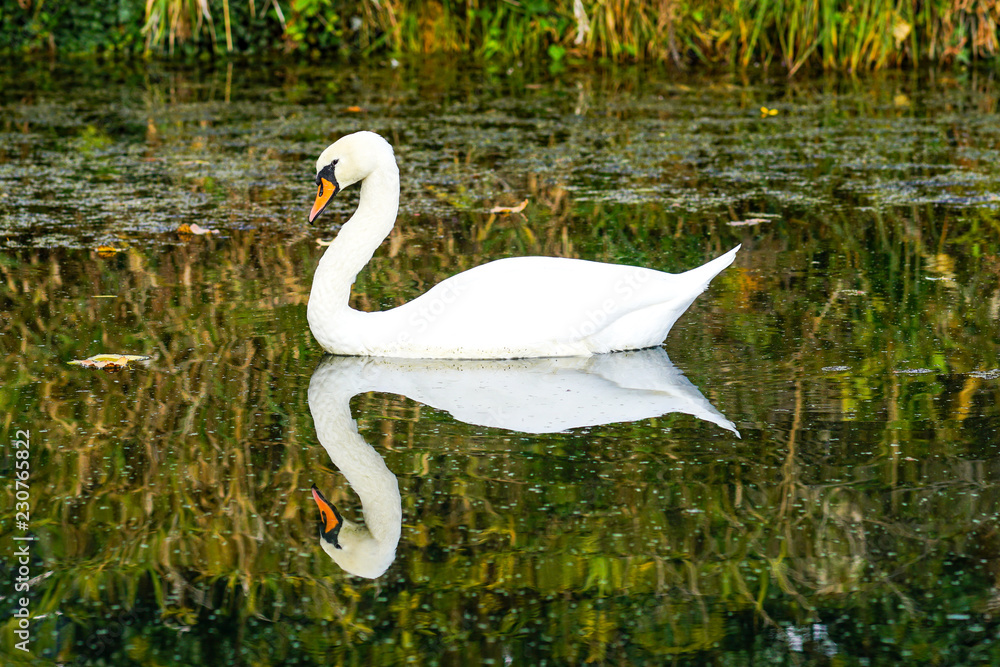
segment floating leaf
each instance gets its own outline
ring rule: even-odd
[[[766,107],[762,106],[760,109],[762,117],[774,116],[779,113],[777,109],[770,109]]]
[[[493,214],[502,213],[508,214],[513,213],[518,213],[524,210],[528,204],[528,200],[526,199],[516,206],[510,207],[494,206],[489,212]]]
[[[193,224],[183,223],[177,228],[177,233],[182,235],[186,234],[195,235],[203,235],[207,234],[218,233],[215,229],[204,228],[195,223]]]
[[[364,111],[363,107],[357,106],[350,106],[345,109],[345,111],[353,113],[359,113]]]
[[[333,240],[325,241],[321,239],[316,239],[316,242],[318,246],[325,247],[331,245],[333,242]]]
[[[749,218],[749,219],[738,221],[732,221],[727,224],[735,227],[738,226],[750,226],[769,222],[769,220],[765,218]]]
[[[83,360],[75,360],[68,362],[72,365],[101,369],[108,371],[117,371],[126,367],[129,362],[147,360],[151,357],[140,355],[110,354],[99,354]]]
[[[107,258],[115,256],[115,255],[123,250],[107,245],[101,245],[97,247],[97,252],[100,257]]]

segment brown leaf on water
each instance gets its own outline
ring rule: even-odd
[[[109,258],[114,256],[123,250],[112,246],[106,245],[100,245],[97,249],[98,255],[103,258]]]
[[[121,370],[126,367],[133,361],[142,361],[147,360],[151,357],[140,355],[110,354],[98,354],[86,359],[69,361],[70,365],[75,365],[104,370],[110,372]]]
[[[764,218],[749,218],[749,219],[738,221],[732,221],[727,224],[735,227],[738,226],[750,226],[769,222],[769,220]]]
[[[219,233],[214,229],[204,228],[195,223],[191,224],[186,223],[182,223],[176,230],[178,234],[185,235],[203,235],[215,233]]]
[[[515,213],[519,213],[525,209],[528,203],[528,199],[526,199],[516,206],[510,207],[495,206],[488,212],[493,214],[502,213],[506,214]]]
[[[322,247],[326,247],[332,244],[333,243],[333,239],[327,241],[320,239],[316,239],[316,242],[318,246]]]

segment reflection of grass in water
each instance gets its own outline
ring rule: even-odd
[[[325,127],[305,117],[287,126],[261,120],[250,155],[242,128],[253,104],[203,123],[208,93],[179,77],[169,86],[149,85],[150,96],[177,94],[181,99],[125,112],[128,117],[152,116],[109,163],[157,193],[134,204],[161,226],[148,228],[114,217],[106,228],[132,230],[131,249],[111,262],[57,247],[15,251],[2,262],[2,406],[10,426],[39,428],[33,514],[49,576],[35,613],[63,613],[38,623],[39,646],[64,647],[107,627],[116,605],[137,615],[119,645],[141,662],[153,655],[190,664],[224,640],[262,656],[304,657],[298,642],[319,662],[340,657],[383,663],[417,651],[440,656],[440,643],[474,663],[505,646],[530,658],[647,660],[672,654],[699,656],[724,637],[749,635],[761,650],[775,645],[765,632],[733,628],[821,622],[837,630],[843,653],[864,655],[869,638],[893,637],[900,647],[876,656],[981,651],[996,622],[982,616],[999,558],[988,528],[996,515],[996,381],[966,373],[1000,367],[996,330],[998,223],[991,208],[880,205],[859,214],[865,196],[841,192],[843,179],[863,181],[872,174],[839,164],[838,151],[860,147],[852,115],[873,114],[892,125],[895,112],[858,90],[832,106],[810,87],[788,91],[806,109],[788,129],[739,119],[740,106],[725,96],[708,99],[724,109],[716,132],[666,132],[672,153],[661,174],[627,168],[667,145],[633,138],[633,122],[661,124],[657,112],[586,124],[547,148],[549,128],[488,129],[480,150],[474,111],[490,102],[474,98],[454,139],[435,121],[406,119],[420,133],[396,144],[415,195],[429,208],[404,211],[401,225],[356,284],[355,300],[366,308],[403,302],[447,275],[501,255],[539,253],[641,263],[678,271],[745,240],[745,255],[680,322],[666,347],[695,383],[740,426],[746,440],[732,445],[711,428],[673,417],[538,439],[473,431],[410,401],[375,395],[354,399],[362,430],[401,480],[405,523],[399,558],[383,582],[361,585],[332,571],[316,547],[308,484],[330,468],[313,439],[303,389],[319,352],[307,332],[303,307],[318,249],[290,239],[301,229],[290,212]],[[744,191],[723,168],[740,162],[756,175],[771,163],[752,146],[783,145],[785,164],[805,160],[790,142],[818,118],[833,129],[814,138],[828,158],[808,191],[835,208]],[[4,142],[44,142],[41,165],[20,157],[0,169],[29,169],[51,188],[62,185],[54,164],[68,154],[68,173],[84,173],[84,161],[50,136],[59,119],[6,133]],[[618,204],[570,187],[607,164],[611,193],[658,183],[692,205]],[[77,372],[63,362],[110,350],[155,355],[153,368],[110,375]],[[885,163],[920,152],[920,164],[951,165],[949,149],[875,138],[865,150]],[[77,187],[74,207],[111,216],[110,202],[129,199],[128,182],[103,190],[98,182]],[[181,221],[204,222],[205,215],[228,216],[227,237],[182,242],[162,231]],[[525,218],[487,219],[499,194],[530,198]],[[991,135],[974,114],[958,125],[966,145]],[[352,492],[334,486],[329,498],[359,516]],[[681,106],[655,107],[694,116],[709,108],[681,95]],[[617,128],[605,147],[583,141],[592,128]],[[725,223],[763,213],[777,214],[754,228],[731,228]],[[524,146],[554,168],[524,169]],[[943,608],[968,610],[969,623],[940,615]],[[24,189],[14,195],[41,207],[46,200]],[[908,376],[894,370],[934,367],[934,375]],[[606,90],[588,96],[589,109],[601,110]],[[447,195],[440,201],[419,190],[425,181]],[[834,378],[820,369],[837,364],[850,369]],[[389,111],[376,122],[402,132]],[[9,204],[0,211],[5,223],[21,214]],[[571,114],[551,92],[558,119]],[[927,627],[948,640],[927,643]],[[989,176],[989,164],[962,167]],[[208,198],[228,191],[225,207]]]
[[[970,247],[991,248],[984,218],[927,211],[919,238],[906,211],[877,218],[785,216],[755,231],[750,278],[725,275],[669,347],[718,406],[745,422],[743,443],[724,441],[711,427],[671,418],[527,440],[501,432],[479,433],[407,400],[368,394],[352,402],[362,430],[400,479],[406,522],[398,560],[382,583],[360,584],[333,572],[316,547],[308,472],[330,468],[312,435],[303,389],[317,354],[302,317],[309,278],[318,250],[250,232],[149,251],[137,248],[111,264],[66,251],[20,251],[21,262],[3,264],[5,312],[3,410],[40,429],[33,480],[38,552],[54,573],[39,586],[38,614],[61,612],[72,624],[56,638],[57,619],[38,622],[36,647],[67,647],[107,626],[117,605],[136,614],[120,646],[137,660],[180,654],[182,663],[219,642],[213,627],[234,647],[306,660],[296,641],[314,656],[397,656],[448,649],[474,661],[491,654],[490,643],[574,660],[702,654],[734,631],[732,621],[805,624],[836,616],[850,633],[892,634],[934,656],[980,638],[923,604],[924,590],[990,625],[980,617],[997,553],[977,565],[969,556],[990,544],[983,527],[997,509],[997,482],[977,464],[997,458],[962,414],[995,419],[996,385],[891,375],[902,364],[931,367],[943,347],[956,371],[997,346],[988,303],[950,296],[955,287],[923,280],[928,242],[947,222],[956,284],[994,291]],[[636,208],[580,205],[541,188],[532,200],[560,203],[540,213],[532,243],[509,228],[476,242],[485,214],[471,214],[453,228],[409,226],[412,240],[379,257],[358,287],[359,299],[407,299],[450,269],[521,250],[614,257],[666,258],[683,266],[708,253],[693,232],[673,238],[683,216]],[[152,368],[109,375],[70,371],[62,361],[96,352],[93,341],[124,351],[156,354]],[[788,377],[734,381],[725,371],[737,346]],[[865,365],[832,380],[818,370],[842,359],[846,349]],[[357,517],[354,494],[335,485],[329,497]],[[963,641],[925,645],[927,625]],[[113,303],[88,298],[111,285],[123,296]],[[865,292],[826,301],[836,285]],[[728,246],[730,230],[722,225],[716,243]],[[281,620],[281,630],[269,629],[257,617]],[[863,650],[839,634],[842,651]],[[808,273],[785,283],[789,269]],[[246,632],[241,641],[221,621]]]

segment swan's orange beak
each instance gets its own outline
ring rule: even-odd
[[[315,485],[311,489],[314,500],[319,508],[320,515],[319,524],[320,533],[321,537],[332,543],[337,549],[341,548],[338,542],[338,535],[343,523],[342,517],[333,505],[323,497]]]
[[[318,186],[318,190],[316,198],[309,215],[309,222],[311,223],[316,219],[339,189],[335,184],[324,178],[321,178]]]

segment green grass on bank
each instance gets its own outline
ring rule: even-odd
[[[671,61],[682,66],[700,63],[779,66],[791,73],[807,68],[859,70],[927,63],[962,63],[995,58],[1000,46],[1000,0],[792,0],[784,3],[771,0],[309,0],[87,0],[0,0],[0,50],[10,52],[53,51],[61,53],[125,52],[179,57],[199,53],[290,53],[319,57],[330,55],[466,53],[481,57],[543,58],[557,63],[567,59],[652,60]]]

